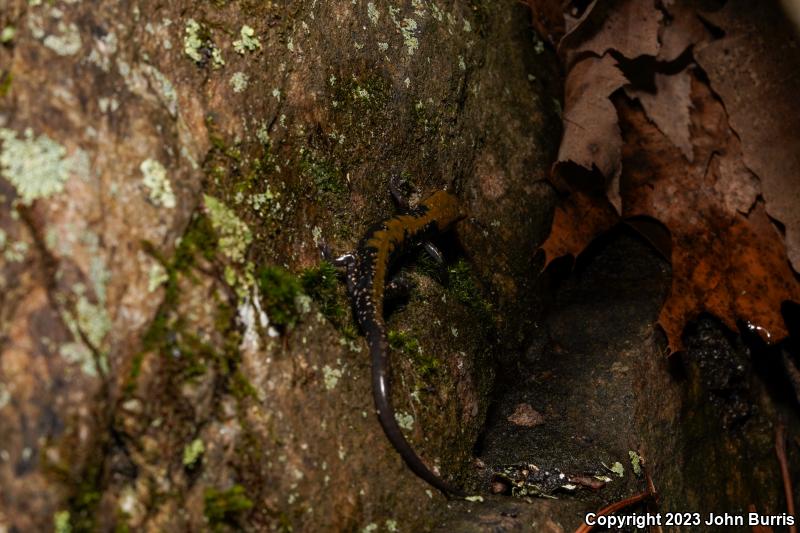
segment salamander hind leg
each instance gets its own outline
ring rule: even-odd
[[[415,286],[413,281],[402,274],[399,274],[386,284],[384,290],[384,298],[389,301],[407,298]]]

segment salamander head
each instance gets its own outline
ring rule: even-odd
[[[459,202],[457,198],[451,194],[445,191],[438,191],[423,201],[422,204],[428,211],[430,218],[436,221],[438,231],[442,232],[445,231],[456,222],[465,217],[465,213],[462,210]]]

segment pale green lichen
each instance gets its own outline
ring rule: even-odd
[[[152,159],[146,159],[140,165],[140,169],[142,173],[144,186],[148,189],[149,199],[155,206],[162,206],[166,208],[174,208],[176,205],[176,199],[171,187],[171,184],[165,168],[159,161]]]
[[[394,533],[398,531],[398,524],[396,520],[391,519],[387,519],[385,522],[385,526],[387,531],[391,533]]]
[[[640,476],[642,472],[641,463],[641,458],[637,452],[629,449],[629,455],[633,471],[636,476]]]
[[[253,51],[261,49],[261,44],[259,39],[255,35],[255,30],[251,27],[247,25],[243,25],[240,31],[240,39],[233,41],[234,50],[243,56],[247,51]]]
[[[170,278],[165,268],[159,263],[154,263],[150,268],[148,274],[148,292],[152,293],[154,291]]]
[[[185,467],[193,467],[205,451],[204,442],[199,438],[195,439],[184,447],[183,452],[182,462]]]
[[[23,241],[17,241],[7,245],[0,246],[3,252],[3,256],[5,260],[11,263],[22,262],[25,258],[29,247],[27,242]]]
[[[409,431],[413,430],[414,420],[412,415],[408,413],[402,412],[395,412],[395,418],[399,426],[403,429]]]
[[[0,173],[14,186],[21,198],[23,203],[28,205],[36,199],[47,197],[62,191],[72,169],[73,163],[72,159],[66,157],[66,149],[61,145],[44,134],[35,139],[31,129],[26,129],[23,138],[17,138],[15,130],[0,128],[0,138],[3,142],[0,154]]]
[[[88,55],[88,61],[94,64],[106,72],[109,72],[112,58],[116,55],[119,43],[115,32],[112,31],[99,38],[95,37],[94,44]]]
[[[411,56],[416,52],[419,46],[419,42],[415,34],[417,30],[417,22],[413,19],[405,18],[400,26],[400,29],[408,55]]]
[[[0,409],[6,406],[10,401],[11,395],[7,388],[4,384],[0,382]]]
[[[616,462],[612,464],[612,466],[608,469],[619,477],[623,477],[624,475],[624,469],[623,465],[619,462]]]
[[[369,100],[371,96],[368,90],[357,85],[352,92],[354,98],[364,100]]]
[[[77,325],[85,336],[88,343],[97,348],[101,347],[104,340],[111,328],[111,320],[103,306],[92,303],[84,296],[79,296],[76,306],[76,311]]]
[[[240,262],[244,261],[246,251],[252,241],[252,233],[246,224],[236,216],[234,212],[217,199],[208,195],[204,195],[204,204],[213,228],[217,234],[219,249],[226,257],[235,262]]]
[[[54,514],[53,519],[54,533],[71,533],[72,529],[70,523],[70,515],[69,511],[60,511]]]
[[[16,28],[13,26],[6,26],[0,33],[0,43],[6,44],[11,42],[14,38],[16,34]]]
[[[249,77],[243,72],[235,72],[231,77],[229,83],[233,89],[234,93],[240,93],[246,90],[249,82]]]
[[[115,98],[100,97],[98,100],[98,107],[102,113],[115,112],[119,107],[119,101]]]
[[[225,61],[221,54],[220,50],[212,45],[212,51],[211,53],[212,57],[212,63],[215,68],[220,68],[225,65]]]
[[[172,117],[177,117],[178,109],[178,97],[177,92],[169,79],[157,69],[149,65],[143,65],[142,70],[147,74],[150,79],[150,85],[157,93]]]
[[[72,55],[78,52],[82,46],[79,28],[76,24],[72,23],[67,24],[60,20],[57,27],[59,35],[49,35],[45,37],[43,44],[55,52],[59,55],[64,56]]]
[[[368,16],[370,20],[373,24],[377,24],[380,16],[380,13],[373,2],[368,2],[367,6],[367,10]]]
[[[72,342],[64,344],[59,347],[59,354],[66,362],[77,365],[85,375],[93,377],[97,377],[97,370],[95,362],[91,352],[84,344],[76,342]]]
[[[199,49],[203,46],[203,41],[200,36],[201,27],[199,23],[193,19],[189,19],[186,24],[185,28],[184,43],[184,53],[194,61],[199,63],[203,59]]]
[[[268,127],[268,123],[262,123],[259,127],[256,132],[256,136],[259,141],[263,144],[268,145],[270,144],[270,140]]]
[[[479,503],[484,501],[483,497],[479,495],[472,495],[474,496],[469,496],[465,497],[466,502],[467,501]]]
[[[379,525],[375,523],[371,523],[367,525],[362,529],[362,533],[372,533],[378,530]]]
[[[337,385],[339,380],[342,376],[342,371],[339,369],[334,369],[327,365],[323,366],[323,377],[326,390],[330,390],[334,389]]]
[[[201,64],[204,60],[202,49],[210,50],[212,63],[215,68],[219,68],[225,65],[225,61],[221,54],[221,52],[211,40],[203,35],[204,29],[202,25],[193,19],[189,19],[186,24],[184,32],[184,53],[196,63]]]

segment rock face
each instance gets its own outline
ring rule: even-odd
[[[424,529],[433,525],[444,500],[409,473],[386,441],[372,413],[367,356],[333,272],[318,263],[318,244],[325,240],[335,251],[353,248],[368,225],[394,212],[387,192],[390,175],[399,174],[423,194],[448,186],[472,214],[458,229],[461,248],[444,238],[451,272],[446,281],[418,260],[411,299],[388,318],[396,361],[394,403],[409,438],[429,464],[457,483],[468,479],[473,445],[483,424],[493,377],[493,352],[513,349],[516,341],[497,342],[496,337],[522,339],[533,292],[532,254],[548,228],[554,195],[541,181],[558,139],[552,56],[538,53],[523,10],[516,2],[411,2],[401,7],[385,2],[326,1],[207,3],[108,2],[96,4],[11,0],[0,15],[0,368],[0,530],[203,530]]]

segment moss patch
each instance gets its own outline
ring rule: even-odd
[[[417,339],[407,332],[402,331],[390,330],[387,335],[390,348],[402,353],[412,361],[417,372],[424,378],[435,374],[442,364],[436,357],[423,351]]]
[[[293,274],[282,268],[274,266],[267,266],[257,269],[256,278],[263,301],[263,307],[269,318],[271,324],[285,329],[293,327],[300,316],[297,303],[298,298],[302,293],[300,281]]]
[[[239,526],[239,520],[242,514],[253,507],[253,503],[247,496],[243,487],[237,484],[226,490],[220,490],[213,488],[207,488],[204,493],[204,513],[210,527],[214,531],[220,531],[225,529],[225,526]]]
[[[305,293],[311,297],[320,307],[320,311],[325,317],[336,325],[340,324],[346,313],[345,307],[342,303],[342,295],[339,290],[341,286],[338,280],[338,273],[335,267],[327,261],[323,261],[316,267],[304,270],[300,275],[300,282]]]
[[[488,321],[492,321],[492,307],[489,301],[485,299],[476,281],[469,264],[465,259],[461,258],[453,265],[448,268],[448,280],[447,289],[457,300],[471,309],[479,313],[482,319]]]

